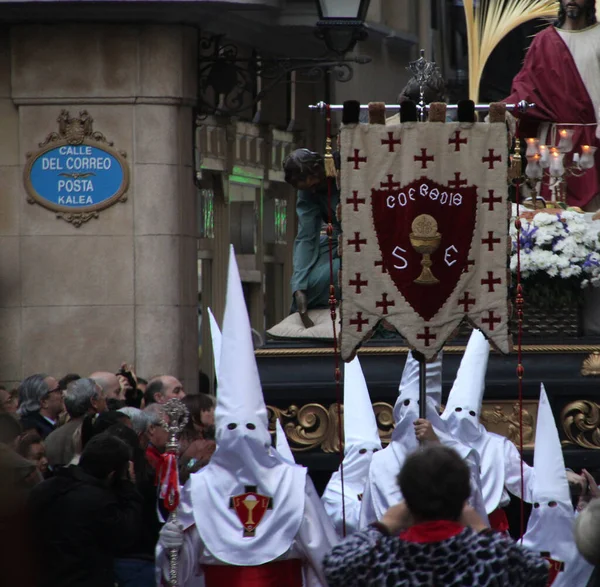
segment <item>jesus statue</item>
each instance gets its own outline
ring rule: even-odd
[[[596,126],[600,105],[600,26],[596,19],[595,0],[561,0],[557,21],[536,35],[529,49],[522,69],[513,81],[511,94],[504,102],[515,104],[523,100],[535,103],[535,107],[522,114],[520,130],[521,137],[538,137],[541,143],[550,144],[556,134],[557,126],[563,128],[560,123],[571,125],[563,127],[574,130],[573,143],[575,152],[580,150],[581,145],[600,146],[600,142],[596,137]],[[567,185],[567,203],[593,213],[600,208],[600,149],[596,153],[595,166],[580,177],[569,177]]]

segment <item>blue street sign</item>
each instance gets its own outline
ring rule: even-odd
[[[127,164],[117,152],[107,146],[92,145],[83,143],[78,145],[66,144],[51,147],[33,154],[26,168],[25,179],[29,194],[40,204],[53,210],[72,211],[97,210],[107,207],[122,197],[128,187],[129,175]]]

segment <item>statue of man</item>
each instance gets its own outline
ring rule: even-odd
[[[542,143],[550,143],[552,125],[558,123],[585,124],[595,125],[600,107],[600,26],[596,19],[595,0],[561,0],[557,21],[536,35],[527,53],[523,67],[513,81],[512,93],[504,102],[515,104],[523,100],[535,103],[535,107],[529,110],[521,116],[520,137],[539,137]],[[579,177],[568,177],[567,202],[572,206],[578,206],[587,211],[596,211],[600,206],[600,149],[596,154],[596,166]],[[596,138],[596,126],[571,126],[574,131],[573,143],[575,152],[580,150],[581,145],[600,146],[600,142]]]
[[[330,269],[329,242],[323,226],[329,222],[329,209],[328,186],[323,157],[318,153],[305,149],[299,149],[292,152],[283,163],[286,182],[298,190],[296,209],[298,220],[298,230],[294,245],[293,264],[293,274],[291,280],[291,287],[293,294],[292,311],[298,311],[305,327],[309,328],[314,325],[307,313],[309,309],[325,308],[329,306]],[[331,210],[333,230],[333,274],[336,291],[336,300],[340,298],[338,275],[341,265],[338,250],[338,237],[342,230],[336,212],[340,200],[338,186],[332,181]]]

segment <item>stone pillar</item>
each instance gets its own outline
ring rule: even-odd
[[[14,253],[6,258],[2,242],[0,257],[1,289],[0,381],[17,378],[40,370],[59,376],[71,370],[84,375],[96,369],[116,370],[121,362],[132,362],[141,376],[169,373],[179,377],[190,392],[197,390],[197,321],[196,206],[192,159],[192,109],[196,92],[196,31],[186,26],[79,24],[75,25],[24,25],[11,28],[9,47],[0,52],[0,118],[3,130],[13,120],[12,139],[4,131],[0,136],[0,187],[7,168],[15,206],[11,222],[0,221],[0,239],[12,234]],[[34,151],[47,134],[57,130],[56,118],[63,108],[73,116],[86,109],[94,120],[94,127],[127,154],[131,175],[127,202],[114,205],[78,228],[56,217],[52,211],[27,203],[21,175],[27,152]],[[4,54],[9,50],[11,59],[10,89],[6,90]],[[0,203],[0,219],[11,211],[4,197]],[[15,286],[7,288],[14,276]]]
[[[19,237],[20,221],[20,208],[22,196],[21,163],[19,152],[19,119],[18,110],[11,98],[11,57],[8,27],[0,27],[0,381],[11,386],[15,386],[22,376],[21,356],[21,294],[21,241]]]

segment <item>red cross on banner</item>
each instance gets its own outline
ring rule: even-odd
[[[360,154],[360,149],[354,149],[354,154],[352,157],[348,157],[347,161],[352,162],[353,162],[355,171],[360,169],[360,163],[366,163],[367,161],[367,157],[360,157],[359,152]]]
[[[351,319],[350,321],[350,325],[355,325],[358,332],[362,332],[363,330],[363,325],[367,325],[369,324],[369,320],[363,318],[363,314],[362,312],[358,312],[355,318]]]
[[[367,240],[365,239],[361,239],[360,237],[360,233],[358,232],[353,233],[355,234],[354,239],[350,240],[350,239],[347,241],[348,245],[352,245],[357,253],[361,251],[361,245],[366,244],[367,244]]]
[[[387,145],[390,153],[393,153],[395,149],[395,145],[401,145],[402,143],[401,139],[394,139],[394,133],[392,132],[387,132],[388,138],[384,140],[384,139],[380,140],[382,145]]]
[[[453,150],[456,152],[460,152],[460,148],[462,144],[467,144],[469,139],[460,137],[461,133],[462,132],[458,130],[454,132],[454,137],[448,140],[448,144],[450,145],[454,145],[455,149]]]
[[[461,173],[459,172],[455,172],[454,175],[454,179],[449,182],[448,181],[448,186],[455,190],[459,190],[463,187],[467,186],[468,182],[466,179],[461,179]]]
[[[382,308],[382,312],[384,315],[388,314],[388,308],[394,306],[395,306],[395,302],[392,300],[388,300],[388,294],[383,292],[381,301],[376,302],[376,307],[378,308]]]
[[[507,282],[504,278],[508,265],[508,207],[501,204],[507,201],[507,138],[504,120],[459,127],[459,123],[416,123],[401,125],[347,125],[342,128],[340,138],[342,157],[341,184],[342,194],[341,219],[344,238],[341,249],[343,270],[340,343],[343,360],[350,360],[364,340],[382,320],[400,333],[411,347],[433,358],[465,318],[476,324],[500,351],[509,352],[511,345],[508,330]]]
[[[463,306],[464,310],[464,312],[468,314],[471,305],[475,305],[476,301],[475,299],[470,297],[469,292],[465,291],[463,298],[458,301],[458,304]]]
[[[500,203],[502,202],[502,198],[498,196],[499,197],[495,197],[494,190],[488,190],[488,197],[483,199],[481,203],[488,204],[488,211],[494,211],[494,204],[496,203]]]
[[[352,198],[347,198],[346,201],[347,204],[352,204],[355,212],[358,212],[359,210],[358,206],[361,204],[365,204],[366,201],[365,198],[359,198],[358,195],[358,191],[354,190],[353,193]]]
[[[362,291],[362,287],[368,285],[368,281],[366,280],[361,280],[361,275],[360,273],[356,273],[356,275],[355,279],[349,281],[349,285],[355,287],[356,289],[356,293],[361,295]]]
[[[489,169],[494,169],[494,164],[497,162],[501,162],[503,158],[499,155],[495,155],[494,153],[494,149],[488,149],[488,156],[482,158],[482,162],[490,164],[489,165]]]
[[[421,165],[422,169],[427,169],[427,163],[429,162],[433,162],[434,160],[434,156],[430,155],[427,154],[427,149],[422,148],[421,151],[421,155],[419,156],[414,156],[414,161],[417,162],[421,162]]]

